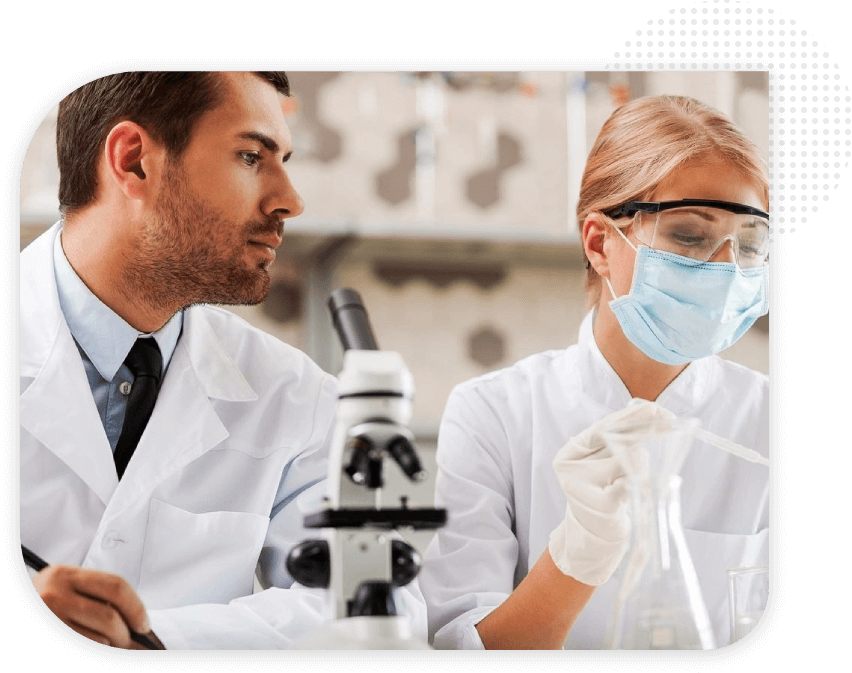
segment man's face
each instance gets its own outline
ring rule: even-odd
[[[159,289],[183,306],[199,303],[238,304],[257,304],[267,297],[270,284],[268,268],[275,259],[275,250],[281,243],[284,219],[301,214],[303,207],[302,200],[291,184],[284,165],[291,153],[291,138],[282,110],[282,98],[269,83],[250,73],[221,73],[223,88],[219,105],[199,118],[187,147],[177,163],[167,162],[154,214],[144,230],[140,256],[149,258],[149,269],[140,272],[147,274],[153,270],[162,285]]]

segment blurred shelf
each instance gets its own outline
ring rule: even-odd
[[[318,222],[293,220],[286,225],[283,243],[278,252],[279,257],[294,259],[303,262],[324,258],[331,247],[343,247],[345,259],[352,261],[379,259],[407,260],[424,262],[437,261],[444,263],[515,263],[537,266],[573,266],[582,262],[582,252],[580,246],[568,236],[556,236],[521,228],[492,228],[487,231],[443,224],[405,223],[390,223]],[[53,224],[58,215],[40,216],[21,216],[21,249]]]

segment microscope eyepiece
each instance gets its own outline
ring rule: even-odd
[[[378,346],[372,331],[367,313],[360,295],[356,291],[344,288],[332,291],[327,302],[331,314],[334,327],[338,334],[344,350],[378,350]]]

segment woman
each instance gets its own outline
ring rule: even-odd
[[[578,204],[578,223],[587,263],[586,290],[591,310],[583,321],[577,345],[528,357],[511,367],[458,385],[450,395],[439,434],[436,500],[449,511],[449,521],[428,550],[421,583],[429,605],[430,633],[437,648],[604,648],[618,583],[614,574],[628,546],[627,494],[611,455],[589,454],[602,423],[625,412],[633,397],[657,403],[638,406],[640,414],[668,413],[700,419],[705,430],[768,454],[768,377],[714,355],[738,339],[767,308],[768,185],[765,167],[753,144],[722,115],[693,99],[664,96],[636,100],[616,110],[603,127],[587,161]],[[683,524],[719,647],[730,642],[725,567],[766,563],[768,522],[768,470],[696,441],[681,471]],[[588,470],[592,458],[606,460]]]

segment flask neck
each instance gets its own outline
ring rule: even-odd
[[[632,490],[633,498],[632,506],[634,526],[633,525],[634,547],[647,545],[646,552],[652,568],[662,572],[668,571],[677,560],[677,550],[672,536],[682,536],[681,509],[680,491],[682,480],[679,475],[673,475],[666,480],[650,479],[637,482]]]

